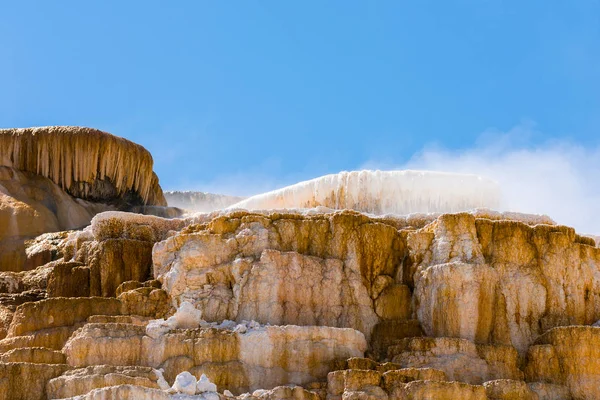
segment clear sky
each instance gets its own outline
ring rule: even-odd
[[[245,194],[325,174],[368,166],[404,165],[423,149],[436,146],[450,152],[472,151],[486,132],[510,133],[517,142],[525,125],[530,148],[558,140],[589,148],[598,148],[600,129],[600,0],[346,1],[8,1],[0,1],[0,126],[81,125],[99,128],[140,143],[152,152],[163,189],[225,190],[233,194]]]

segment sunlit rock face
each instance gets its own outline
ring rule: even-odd
[[[570,227],[544,225],[529,226],[518,221],[493,221],[475,218],[468,214],[442,215],[433,223],[408,235],[407,244],[414,263],[411,268],[414,290],[415,311],[426,335],[459,337],[480,343],[492,343],[515,346],[523,355],[536,338],[550,328],[566,325],[589,325],[600,319],[600,251],[590,238],[580,236]]]
[[[540,336],[533,345],[529,348],[525,372],[528,379],[547,382],[568,387],[573,398],[589,399],[600,398],[600,327],[592,326],[566,326],[552,329]]]
[[[31,239],[43,233],[79,229],[87,225],[96,213],[113,209],[110,205],[90,202],[72,197],[47,178],[34,174],[0,166],[0,271],[18,271],[29,269],[33,266],[28,260],[26,239]]]
[[[254,196],[235,204],[230,207],[251,210],[326,207],[334,209],[351,209],[373,214],[384,214],[437,213],[464,211],[477,208],[486,208],[497,209],[500,204],[500,189],[494,181],[476,175],[454,174],[438,172],[405,170],[395,171],[378,171],[362,170],[328,175],[270,192]]]
[[[283,383],[304,384],[325,379],[334,361],[362,355],[367,347],[363,334],[353,330],[326,327],[268,326],[242,333],[213,328],[180,330],[153,338],[146,335],[143,326],[128,324],[88,324],[73,335],[63,348],[68,364],[74,367],[83,367],[93,365],[141,365],[164,369],[167,380],[172,380],[183,368],[198,376],[205,372],[218,386],[225,387],[236,393],[263,388],[272,388]]]
[[[173,217],[181,214],[181,210],[165,207],[166,203],[156,176],[152,170],[152,157],[143,147],[118,137],[94,129],[75,127],[43,127],[20,129],[0,129],[0,271],[23,271],[42,265],[29,257],[26,241],[44,233],[80,229],[89,224],[93,216],[100,212],[117,209]]]
[[[262,323],[353,327],[370,336],[371,331],[381,317],[393,318],[395,312],[401,319],[410,316],[410,298],[408,289],[394,279],[404,256],[404,249],[400,233],[391,225],[372,221],[360,214],[349,212],[304,216],[297,214],[255,214],[244,212],[235,212],[214,219],[206,225],[191,225],[178,234],[156,245],[153,251],[154,275],[173,298],[179,301],[189,300],[201,310],[205,319],[215,321],[226,319],[237,320],[256,320]],[[378,310],[374,305],[374,299],[382,299]],[[384,296],[392,297],[388,303],[384,303]]]
[[[95,129],[80,127],[54,126],[44,127],[0,130],[0,165],[40,175],[48,178],[74,197],[101,202],[123,199],[127,193],[139,198],[140,204],[167,206],[156,176],[153,171],[153,161],[150,153],[141,146],[122,138]]]
[[[310,181],[243,201],[229,209],[172,219],[117,211],[81,215],[92,224],[79,230],[79,209],[100,195],[149,200],[152,196],[140,176],[151,170],[142,154],[137,169],[125,161],[115,169],[99,167],[94,179],[113,182],[109,192],[90,182],[81,185],[80,161],[54,172],[51,158],[0,167],[6,177],[0,217],[11,216],[3,232],[15,226],[34,238],[23,243],[24,267],[0,273],[0,399],[215,399],[318,400],[382,399],[564,400],[600,398],[599,340],[600,300],[600,252],[594,240],[555,223],[547,216],[504,213],[476,207],[496,207],[500,199],[497,185],[480,177],[409,171],[343,173]],[[0,144],[12,146],[10,154],[38,154],[48,140],[34,131],[12,132]],[[96,139],[90,140],[85,158],[92,157]],[[101,137],[123,146],[138,155],[137,147]],[[108,151],[118,165],[120,149]],[[44,193],[51,193],[55,203],[45,200]],[[22,195],[37,202],[19,200]],[[48,229],[64,231],[43,234]]]

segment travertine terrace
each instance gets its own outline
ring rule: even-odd
[[[153,171],[153,161],[149,152],[141,146],[122,138],[95,129],[78,127],[40,127],[21,129],[0,129],[0,166],[10,167],[17,170],[33,173],[48,178],[74,197],[96,201],[109,200],[122,197],[129,191],[138,196],[143,204],[165,206],[166,202],[156,176]]]
[[[153,161],[150,153],[141,146],[122,138],[95,129],[78,127],[38,127],[22,129],[0,129],[0,270],[20,271],[29,268],[31,255],[25,252],[25,241],[30,240],[43,233],[80,229],[88,225],[95,214],[109,210],[122,210],[164,215],[178,215],[178,210],[165,208],[166,202],[153,169]]]
[[[81,225],[66,228],[57,221],[42,226],[16,205],[20,178],[0,197],[2,210],[14,226],[34,238],[23,243],[25,259],[17,270],[0,263],[0,399],[302,399],[321,400],[490,399],[600,399],[600,251],[594,239],[554,223],[550,217],[497,211],[500,187],[482,177],[410,171],[355,171],[317,179],[241,201],[223,210],[171,218],[105,209],[88,197],[98,187],[93,180],[110,180],[118,197],[134,192],[144,201],[162,206],[162,192],[152,172],[151,158],[141,147],[111,136],[95,140],[95,131],[76,128],[50,128],[37,138],[37,130],[9,130],[0,136],[1,156],[9,177],[25,174],[39,188],[52,187],[57,205],[79,204],[88,212]],[[76,157],[57,166],[46,159],[53,132],[59,137],[81,135],[61,157]],[[98,167],[98,146],[113,142],[111,166]],[[121,158],[129,152],[140,155],[137,162]],[[27,154],[26,161],[15,161],[14,154]]]

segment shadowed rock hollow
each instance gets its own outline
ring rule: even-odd
[[[373,180],[382,173],[353,173],[332,185],[314,183],[238,204],[232,209],[172,219],[115,211],[99,213],[85,229],[43,234],[28,242],[29,271],[0,272],[0,399],[292,399],[330,400],[483,399],[600,399],[600,275],[600,251],[594,240],[541,216],[470,209],[474,203],[497,201],[496,187],[471,201],[468,194],[480,187],[455,187],[456,176],[447,181],[412,182],[422,192],[409,194],[398,189],[419,175],[409,174],[390,173],[367,194],[360,194],[353,176]],[[460,212],[401,215],[373,215],[408,205],[416,207],[457,207]],[[251,211],[239,208],[267,208],[272,200],[288,209]],[[313,188],[335,187],[333,198]],[[26,217],[21,217],[19,230],[28,226]],[[445,199],[443,193],[449,186],[453,187]]]

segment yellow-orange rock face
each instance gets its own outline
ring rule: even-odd
[[[539,225],[533,227],[516,221],[494,221],[475,218],[467,213],[443,216],[423,229],[408,234],[408,245],[411,256],[415,289],[414,298],[417,316],[427,336],[459,337],[480,343],[493,343],[514,346],[523,355],[537,337],[552,327],[576,324],[591,324],[600,319],[600,250],[594,246],[591,240],[577,235],[573,229],[561,226]]]
[[[207,224],[192,226],[156,245],[153,250],[154,276],[163,282],[163,287],[176,301],[191,300],[203,313],[205,319],[213,321],[228,319],[239,321],[253,319],[263,323],[351,327],[359,330],[369,337],[373,328],[380,319],[398,318],[405,319],[410,315],[410,291],[402,283],[398,273],[405,251],[400,232],[392,225],[372,220],[358,213],[347,212],[310,216],[290,214],[276,214],[264,215],[241,212],[215,218]]]
[[[47,249],[64,257],[27,272],[1,272],[0,276],[0,336],[0,386],[5,398],[125,398],[170,399],[176,389],[166,390],[184,370],[197,379],[204,374],[217,384],[219,394],[204,393],[202,398],[346,400],[442,399],[507,400],[560,400],[600,398],[600,353],[600,328],[591,325],[600,319],[600,251],[589,238],[577,235],[571,228],[538,222],[552,222],[542,218],[483,212],[422,216],[377,218],[350,211],[313,210],[306,212],[223,212],[175,220],[117,212],[96,215],[90,227],[57,239],[35,239],[40,259],[48,256],[43,243],[54,241]],[[34,385],[25,381],[34,375],[40,377]]]

